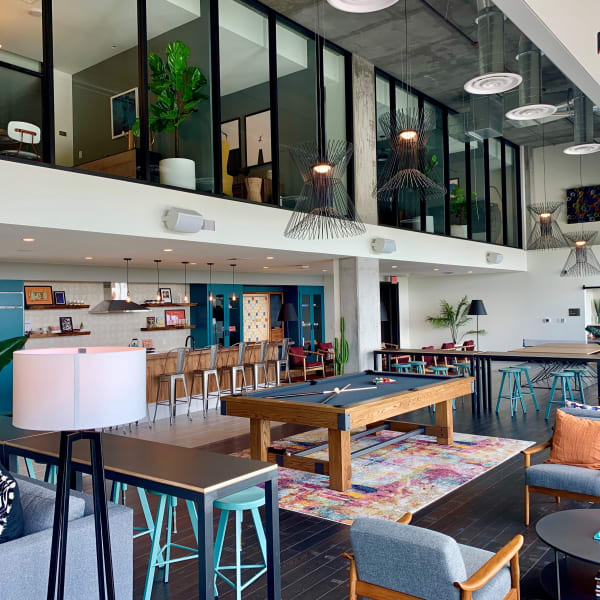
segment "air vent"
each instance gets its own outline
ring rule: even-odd
[[[510,90],[520,85],[522,81],[521,76],[513,73],[500,72],[502,73],[489,73],[476,77],[465,83],[464,88],[469,94],[486,95],[502,93]]]
[[[549,104],[533,104],[535,105],[520,106],[507,112],[506,117],[512,120],[533,120],[545,118],[553,115],[556,113],[557,107]]]

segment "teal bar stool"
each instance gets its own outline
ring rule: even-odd
[[[449,365],[430,365],[429,370],[435,375],[449,375]],[[454,397],[452,401],[453,410],[457,410]],[[433,412],[437,411],[436,410],[436,404],[432,405]]]
[[[399,373],[410,373],[413,366],[409,363],[396,363],[392,365],[392,368],[398,372]]]
[[[456,370],[457,372],[457,376],[462,376],[462,377],[471,375],[471,368],[470,363],[460,362],[452,362],[453,366]]]
[[[510,405],[511,417],[514,416],[517,409],[517,401],[520,401],[523,412],[526,415],[526,409],[520,384],[521,368],[509,368],[499,369],[499,371],[502,375],[501,383],[496,408],[496,413],[498,413],[502,398],[506,398],[510,400]],[[510,391],[509,395],[503,394],[505,382],[508,378],[507,386]]]
[[[548,420],[552,403],[553,404],[558,404],[562,407],[566,406],[567,394],[569,400],[574,401],[573,393],[571,384],[571,380],[575,377],[573,372],[554,372],[550,373],[554,378],[551,389],[546,410],[545,419]],[[554,394],[559,381],[560,381],[562,394],[560,400],[554,400]]]
[[[265,504],[264,490],[258,487],[252,487],[215,501],[213,506],[221,511],[215,544],[214,555],[215,578],[214,582],[215,588],[215,596],[218,596],[217,585],[217,577],[221,578],[236,591],[236,600],[242,600],[242,591],[267,571],[266,540],[260,514],[258,509]],[[262,556],[262,564],[242,564],[241,560],[242,546],[241,532],[244,511],[250,511],[253,521]],[[236,560],[235,565],[222,566],[220,563],[228,520],[230,512],[235,512],[235,550]],[[242,583],[242,571],[248,569],[259,569],[246,582]],[[235,582],[229,579],[222,571],[235,570]]]
[[[425,372],[425,368],[427,364],[425,361],[411,361],[407,364],[409,364],[413,372],[420,374],[424,374]]]
[[[521,364],[514,367],[521,370],[521,374],[525,374],[527,384],[528,392],[525,387],[521,387],[521,391],[522,395],[529,395],[532,397],[535,409],[539,412],[539,407],[535,393],[529,373],[530,368],[531,370],[531,365],[525,364]]]
[[[574,374],[575,382],[575,389],[579,391],[580,400],[582,404],[585,404],[584,388],[583,379],[583,375],[588,372],[586,367],[571,367],[564,370],[566,372],[571,372]]]

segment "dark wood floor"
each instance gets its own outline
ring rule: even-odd
[[[539,572],[552,558],[551,551],[536,538],[534,524],[540,517],[559,509],[550,497],[534,496],[532,504],[532,527],[523,526],[523,477],[522,456],[517,456],[416,514],[412,523],[451,535],[460,542],[496,551],[518,533],[524,534],[525,542],[520,558],[523,600],[542,600],[547,598],[539,584]],[[347,598],[347,563],[341,554],[350,549],[348,526],[281,510],[280,528],[281,532],[282,595],[285,600],[341,600]],[[472,417],[469,400],[455,412],[455,430],[462,432],[543,442],[551,436],[551,427],[544,419],[547,391],[538,391],[541,409],[537,414],[528,398],[528,413],[511,418],[506,404],[499,414],[486,414],[477,419]],[[162,573],[157,576],[152,595],[153,600],[188,600],[196,597],[196,561],[189,561],[173,565],[168,585],[163,582]],[[134,542],[134,598],[142,598],[150,541],[146,536]],[[194,540],[184,503],[179,504],[177,542],[193,546]],[[210,446],[214,451],[229,452],[248,447],[248,435]],[[246,522],[244,532],[247,536],[244,542],[245,557],[250,561],[258,558],[258,546],[250,526]],[[262,600],[266,599],[265,580],[263,576],[244,592],[244,600]],[[142,515],[133,490],[128,494],[128,504],[135,508],[135,522],[141,524]],[[233,563],[233,540],[228,536],[223,556],[225,563]],[[410,415],[416,422],[426,422],[432,418],[427,410]],[[232,590],[219,583],[220,598],[227,600],[234,597]],[[563,500],[560,508],[587,507],[587,504]],[[280,433],[288,434],[292,431],[289,426]]]

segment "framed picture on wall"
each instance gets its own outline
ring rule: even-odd
[[[25,302],[26,306],[43,305],[52,305],[53,301],[52,286],[24,286]]]
[[[221,123],[221,129],[222,141],[227,141],[229,144],[229,151],[239,149],[240,145],[240,117],[232,120]]]
[[[161,302],[164,303],[172,303],[172,297],[171,288],[159,288],[159,293],[161,297]]]
[[[131,89],[110,97],[111,121],[111,133],[112,139],[116,139],[125,136],[132,128],[139,115],[138,88],[136,87]]]
[[[165,326],[178,326],[185,322],[186,315],[184,309],[173,309],[171,310],[165,310]]]
[[[269,163],[272,161],[271,144],[271,111],[267,110],[245,116],[246,167],[251,167]]]
[[[59,319],[60,325],[60,329],[62,333],[69,333],[73,332],[73,325],[72,318],[70,317],[60,317]]]
[[[54,291],[53,294],[54,304],[57,305],[66,305],[66,295],[64,291]]]

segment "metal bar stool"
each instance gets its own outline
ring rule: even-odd
[[[230,371],[231,377],[231,394],[236,394],[237,390],[237,376],[239,372],[242,377],[242,385],[240,391],[241,392],[247,389],[247,385],[245,373],[245,369],[246,367],[244,362],[246,346],[246,342],[241,342],[236,345],[238,348],[237,362],[231,366],[225,367]]]
[[[526,378],[527,388],[521,386],[521,391],[523,395],[529,395],[532,397],[535,409],[539,412],[539,407],[535,393],[529,373],[530,368],[531,370],[531,365],[525,364],[520,364],[513,367],[521,370],[521,375],[524,374]]]
[[[185,347],[181,347],[169,351],[165,358],[163,368],[163,374],[159,376],[153,423],[155,422],[158,405],[160,404],[169,406],[169,421],[171,425],[176,415],[176,404],[187,402],[188,408],[187,415],[189,420],[191,420],[190,411],[191,397],[188,393],[185,371],[185,368],[190,349]],[[178,380],[182,381],[185,394],[185,400],[177,400],[176,395],[176,383]],[[169,396],[168,401],[159,401],[161,389],[164,383],[169,385]],[[176,358],[176,367],[175,372],[168,372],[169,359]]]
[[[502,373],[502,377],[496,408],[496,413],[498,413],[502,398],[506,398],[510,400],[510,405],[511,417],[514,416],[517,409],[517,400],[519,400],[524,414],[526,414],[526,409],[523,398],[522,391],[520,384],[520,380],[521,368],[505,368],[498,371]],[[504,385],[508,375],[508,387],[510,391],[510,395],[503,395]]]
[[[246,363],[244,367],[253,369],[253,385],[255,390],[258,390],[258,378],[259,372],[262,368],[264,378],[264,382],[263,387],[268,387],[267,366],[266,359],[268,343],[267,341],[261,341],[260,343],[259,358],[257,362]]]
[[[217,583],[217,578],[221,579],[234,589],[236,593],[236,600],[242,600],[242,591],[250,585],[267,571],[266,539],[260,514],[258,509],[265,504],[264,489],[257,487],[253,487],[230,495],[215,501],[213,506],[221,511],[214,550],[215,588],[215,596],[218,596]],[[250,511],[262,556],[262,563],[256,564],[242,564],[241,560],[242,548],[242,533],[241,529],[244,511]],[[228,519],[230,512],[235,512],[235,565],[220,565]],[[242,583],[242,570],[249,569],[258,570],[246,581]],[[235,571],[235,582],[228,578],[222,571]]]
[[[276,385],[279,386],[281,385],[281,370],[283,366],[285,368],[284,373],[287,377],[289,383],[291,383],[291,377],[289,367],[289,358],[288,354],[289,352],[290,338],[284,338],[282,342],[281,353],[281,358],[277,358],[273,360],[267,361],[267,366],[271,365],[275,366],[276,380]]]
[[[200,378],[202,385],[203,414],[206,419],[208,408],[208,400],[211,394],[208,390],[209,390],[210,377],[214,377],[216,385],[217,391],[212,393],[213,396],[216,396],[216,410],[220,402],[220,380],[217,365],[219,347],[217,343],[207,347],[210,351],[209,363],[207,368],[199,368],[203,357],[202,352],[199,356],[198,361],[198,368],[193,373],[190,396],[195,399],[200,395],[194,393],[196,381]]]
[[[574,401],[573,391],[572,390],[571,381],[574,377],[574,373],[564,371],[566,372],[553,372],[550,374],[554,377],[547,405],[545,419],[548,420],[549,418],[551,406],[553,404],[558,404],[562,407],[566,406],[567,392],[571,401]],[[554,395],[559,380],[561,385],[561,400],[554,400]]]
[[[571,372],[574,374],[575,382],[575,389],[579,392],[581,403],[585,404],[584,388],[583,379],[583,375],[587,373],[587,367],[570,367],[563,370],[566,372]]]

